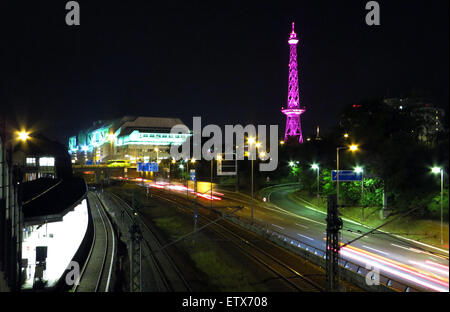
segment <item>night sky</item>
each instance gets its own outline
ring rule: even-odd
[[[2,0],[0,6],[1,29],[0,60],[0,96],[1,114],[62,142],[96,120],[132,115],[179,117],[190,127],[194,116],[202,116],[203,123],[228,124],[279,124],[283,132],[285,119],[279,109],[287,103],[289,47],[287,41],[293,20],[299,39],[299,74],[301,103],[308,109],[302,117],[304,134],[312,134],[318,124],[324,129],[336,126],[338,113],[342,106],[373,96],[399,96],[414,91],[427,95],[439,106],[448,107],[449,1],[379,1],[381,8],[381,26],[366,26],[365,21],[365,1],[295,1],[291,2],[233,1],[158,1],[78,1],[81,8],[81,25],[68,27],[65,23],[65,1],[22,1]]]

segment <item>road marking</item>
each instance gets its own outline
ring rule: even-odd
[[[302,227],[306,229],[308,229],[310,228],[301,224],[295,223],[296,225]]]
[[[394,236],[400,239],[406,240],[426,247],[441,251],[442,252],[448,255],[449,254],[449,250],[442,249],[432,245],[421,242],[408,238],[399,235],[393,234],[390,233],[382,230],[378,230],[379,232]],[[303,205],[307,208],[311,210],[315,211],[319,213],[326,214],[326,212],[321,211],[312,207],[316,206],[314,204],[309,202],[304,199],[294,195],[295,198],[300,201],[310,204],[309,206]],[[373,229],[372,228],[358,222],[345,218],[343,218],[344,221],[352,223],[369,229]],[[448,261],[448,258],[444,258],[447,259]]]
[[[364,245],[362,246],[364,247],[371,250],[387,255],[388,255],[390,254],[377,249]]]
[[[432,254],[426,251],[424,251],[411,247],[406,247],[398,245],[392,243],[390,244],[396,247],[400,248],[417,253],[421,253],[429,255],[435,258],[431,258],[429,259],[435,260],[436,257],[437,258],[448,260],[447,258],[440,255]]]
[[[417,265],[421,267],[423,267],[429,270],[431,270],[439,273],[443,275],[449,275],[449,272],[447,268],[447,270],[443,270],[432,266],[430,265],[425,264],[418,262],[410,260],[408,261],[411,263]]]
[[[284,230],[284,228],[278,225],[274,224],[271,225],[274,226],[283,230]]]
[[[416,253],[422,253],[422,252],[416,249],[408,247],[401,246],[396,244],[391,243],[391,245],[396,247],[401,248],[406,250],[415,252]]]
[[[322,222],[317,221],[304,217],[297,215],[295,215],[295,216],[305,220],[319,224],[327,226],[325,225],[328,225]]]
[[[314,239],[310,237],[297,233],[297,235],[298,235],[305,238],[310,240],[313,241]]]

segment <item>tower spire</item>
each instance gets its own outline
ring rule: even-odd
[[[301,108],[300,103],[298,79],[297,49],[297,44],[298,42],[297,35],[294,28],[294,22],[292,22],[292,31],[290,34],[288,42],[290,46],[289,71],[288,98],[287,108],[282,108],[282,112],[287,116],[286,124],[285,137],[285,142],[291,137],[298,137],[299,143],[303,143],[303,138],[301,128],[300,115],[305,112],[305,108]]]

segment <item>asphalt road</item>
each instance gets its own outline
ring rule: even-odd
[[[408,240],[377,231],[362,238],[348,246],[343,248],[341,252],[341,257],[358,264],[369,265],[373,268],[379,268],[381,274],[408,285],[416,289],[424,291],[449,291],[449,269],[448,252]],[[273,206],[268,209],[260,205],[254,208],[256,212],[254,217],[259,221],[269,223],[273,228],[290,236],[302,240],[306,243],[320,249],[325,250],[326,225],[325,220],[326,214],[309,208],[307,204],[291,199],[288,195],[296,190],[295,186],[269,188],[264,195]],[[369,231],[366,227],[344,220],[341,241],[345,243],[354,239]]]

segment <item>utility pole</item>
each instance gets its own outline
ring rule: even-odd
[[[253,159],[252,157],[251,164],[251,196],[252,200],[251,203],[251,224],[253,224],[254,220],[254,216],[253,207],[254,203],[253,202],[254,198],[253,189],[254,188],[253,183],[253,178],[254,174],[253,173]]]
[[[210,197],[211,195],[210,202],[210,208],[212,211],[213,205],[213,166],[214,156],[211,160],[211,171],[210,188]]]
[[[339,291],[339,252],[340,248],[339,237],[339,232],[343,224],[338,212],[337,197],[336,195],[329,195],[328,197],[327,216],[326,220],[327,224],[326,235],[326,275],[327,291],[332,292]]]
[[[130,274],[130,292],[142,292],[142,284],[141,265],[142,253],[141,248],[142,234],[140,229],[137,223],[134,217],[133,223],[130,228],[131,248]]]

